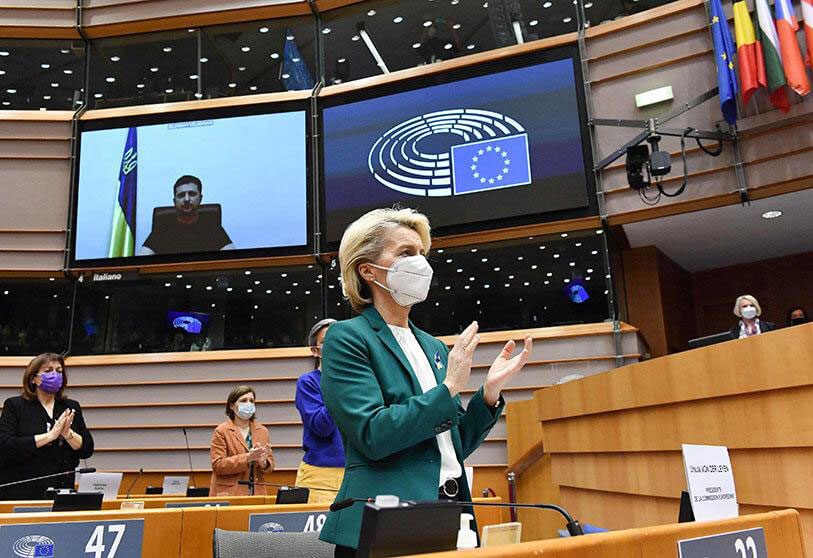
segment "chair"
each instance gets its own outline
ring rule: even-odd
[[[334,554],[334,545],[319,540],[317,532],[292,533],[269,533],[230,531],[215,528],[213,542],[213,558],[241,558],[247,556],[261,556],[269,558],[279,557],[294,558],[332,558]]]
[[[162,229],[167,221],[174,221],[177,217],[177,209],[173,206],[160,206],[153,209],[152,231],[158,231]],[[215,226],[220,226],[222,222],[222,212],[220,203],[214,203],[212,204],[201,204],[198,208],[198,218],[204,221],[210,222]]]

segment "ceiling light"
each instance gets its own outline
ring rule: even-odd
[[[553,256],[555,259],[560,257],[560,254],[554,254]]]
[[[462,273],[463,271],[463,269],[461,268],[459,268],[457,269],[456,270],[457,273]]]
[[[191,289],[192,287],[192,285],[190,284],[186,284],[185,287],[187,289]]]
[[[553,275],[553,273],[551,272],[547,272],[546,275],[548,277],[552,277]]]
[[[97,93],[93,95],[95,96],[94,97],[98,99],[98,98],[102,98],[103,96],[103,94],[101,93]]]
[[[246,67],[244,66],[240,66],[239,68],[238,66],[238,71],[242,71],[241,72],[246,70]]]
[[[237,85],[236,83],[232,82],[227,85],[231,88],[235,88]]]
[[[174,89],[170,88],[165,89],[165,91],[166,94],[170,94],[174,92]]]
[[[172,47],[168,46],[162,48],[163,52],[168,53],[172,51]]]
[[[591,255],[597,255],[598,253],[598,251],[597,250],[593,250],[592,252],[591,250]]]
[[[288,79],[290,76],[291,75],[287,73],[283,73],[281,76],[282,79]]]
[[[466,46],[467,50],[472,50],[476,48],[474,44],[470,44]]]
[[[214,288],[210,285],[209,285],[205,287],[207,291],[208,289],[209,291],[213,289]]]
[[[197,99],[201,99],[203,96],[203,94],[201,93],[195,93],[194,95]]]
[[[602,235],[603,231],[602,229],[598,229],[597,231],[596,229],[596,234],[600,235],[601,233]]]
[[[244,52],[248,52],[250,51],[250,47],[248,46],[243,46],[242,48],[241,46],[241,51]]]
[[[423,26],[425,27],[429,27],[433,25],[431,24],[434,23],[430,20],[426,20],[428,21],[423,22]]]
[[[271,294],[272,292],[272,290],[270,289],[266,289],[265,293],[267,294]]]
[[[560,237],[565,238],[568,236],[568,233],[561,233]]]
[[[290,34],[286,35],[286,40],[291,41],[293,41],[295,39],[294,35]]]
[[[146,85],[142,83],[138,83],[136,87],[140,89],[143,89],[145,86]]]
[[[529,26],[534,26],[538,25],[539,21],[534,19],[529,22]]]
[[[255,85],[253,85],[248,88],[252,91],[255,91],[259,88]]]
[[[12,104],[8,101],[3,101],[2,104],[4,106],[8,106]]]
[[[367,16],[373,17],[372,16],[376,15],[376,10],[372,9],[370,9],[369,11],[368,9]]]
[[[331,28],[327,27],[326,27],[322,29],[322,33],[326,35],[330,33],[332,30]]]
[[[581,247],[582,245],[582,243],[580,242],[576,242],[575,245],[577,247]]]
[[[63,72],[66,75],[72,75],[73,73],[74,72],[70,69],[64,69]]]
[[[165,287],[170,287],[171,285],[171,283],[167,282],[165,283],[164,284]]]
[[[451,286],[447,285],[446,287],[445,285],[445,290],[450,290],[451,288]]]
[[[403,17],[399,16],[395,16],[397,17],[393,18],[393,23],[398,24],[402,22],[403,21]]]
[[[227,292],[231,292],[233,291],[233,287],[227,287],[226,290]]]
[[[286,273],[281,273],[281,277],[284,278],[285,278],[289,275]]]
[[[62,49],[59,51],[63,54],[69,54],[70,52],[70,50],[68,49]]]
[[[179,278],[183,278],[183,275],[182,274],[178,274],[177,273],[176,278],[181,279]]]
[[[118,56],[114,56],[110,57],[110,59],[112,62],[116,62],[120,61],[120,57]]]
[[[522,261],[524,260],[524,256],[518,256],[517,259],[518,261]]]
[[[193,80],[196,80],[200,77],[196,74],[193,74],[188,77]]]
[[[45,100],[51,100],[51,96],[49,95],[44,95],[43,98]]]
[[[592,2],[588,2],[584,4],[584,7],[587,9],[591,8],[593,5],[593,3]]]
[[[357,41],[360,40],[360,36],[359,35],[355,35],[351,37],[352,42],[353,41]]]
[[[51,86],[51,87],[55,88],[59,87],[59,83],[55,82],[54,82],[50,84]]]
[[[105,80],[107,83],[111,83],[115,82],[115,78],[113,77],[106,77]]]
[[[452,27],[454,30],[458,30],[463,26],[459,23],[457,23],[452,26]]]
[[[570,279],[569,278],[565,278],[564,281],[564,283],[569,283],[570,281]]]
[[[41,63],[41,68],[46,69],[50,68],[50,64],[44,63],[42,65]]]
[[[10,94],[13,94],[17,92],[17,90],[15,89],[7,89],[6,92]]]
[[[495,272],[499,272],[501,268],[499,267],[495,267],[493,269]]]
[[[201,57],[200,60],[201,63],[205,63],[208,62],[208,58],[206,57]]]
[[[421,43],[419,42],[415,43],[412,46],[413,49],[417,49],[421,47]]]
[[[570,262],[569,265],[571,267],[575,267],[576,263],[575,265],[575,262]]]
[[[273,59],[277,59],[279,58],[279,54],[276,52],[274,52],[269,56]]]
[[[452,43],[447,43],[444,45],[444,49],[446,50],[450,50],[453,46]]]
[[[483,258],[482,257],[481,262],[486,263],[488,260],[488,258]]]
[[[534,270],[538,269],[538,265],[535,264],[531,266],[531,269]]]
[[[253,291],[253,289],[251,288],[247,288],[246,291],[248,293],[252,293]]]
[[[552,2],[548,1],[547,1],[542,4],[543,8],[549,8],[552,6]]]
[[[0,70],[0,75],[4,75],[7,73],[4,70]]]
[[[10,53],[7,51],[0,51],[0,56],[9,56]]]
[[[151,66],[150,71],[154,73],[157,72],[158,72],[159,68],[157,67],[152,67]]]
[[[779,210],[770,210],[763,213],[762,213],[761,217],[765,219],[774,219],[782,216],[783,212]]]
[[[549,280],[545,280],[544,283],[545,285],[549,285],[550,283],[550,281]]]
[[[264,26],[265,27],[260,27],[259,30],[260,33],[267,33],[269,30],[269,28]]]
[[[346,58],[342,57],[337,60],[337,62],[341,64],[346,62]],[[313,267],[311,266],[309,266],[309,269]]]

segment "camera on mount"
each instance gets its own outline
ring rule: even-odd
[[[671,173],[671,157],[669,153],[659,149],[659,143],[661,136],[656,133],[652,132],[645,140],[652,145],[652,151],[647,145],[636,145],[628,147],[626,151],[626,171],[629,186],[635,190],[646,188],[650,185],[649,176],[663,176]],[[646,176],[644,176],[644,166],[646,166]]]

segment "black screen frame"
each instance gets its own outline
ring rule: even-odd
[[[574,44],[537,51],[439,72],[355,91],[317,98],[318,131],[320,139],[318,192],[320,212],[319,219],[321,252],[336,252],[338,248],[340,239],[332,239],[327,236],[326,186],[324,136],[324,110],[333,107],[405,92],[538,64],[566,59],[570,59],[573,65],[579,123],[585,174],[587,205],[576,208],[543,212],[498,219],[480,221],[433,228],[433,238],[469,233],[474,233],[534,224],[599,216],[595,176],[593,171],[594,163],[588,121],[583,75],[578,47]]]
[[[70,219],[71,233],[69,268],[77,270],[101,268],[105,269],[128,268],[158,264],[182,264],[190,262],[205,262],[306,255],[312,255],[314,247],[314,210],[312,120],[312,108],[310,96],[302,99],[239,105],[224,107],[203,107],[186,110],[79,121],[76,136],[76,156],[73,161],[72,208]],[[305,119],[304,139],[305,143],[306,232],[305,244],[282,247],[269,247],[238,249],[222,251],[197,252],[113,258],[76,259],[77,225],[79,209],[78,205],[80,176],[81,142],[82,133],[92,131],[200,120],[210,120],[246,116],[275,114],[304,111]]]

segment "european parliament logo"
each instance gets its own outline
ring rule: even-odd
[[[388,188],[406,194],[418,196],[444,197],[526,185],[531,183],[528,135],[521,124],[509,116],[488,110],[474,109],[450,109],[417,116],[394,126],[377,139],[368,154],[368,168],[376,180]]]

